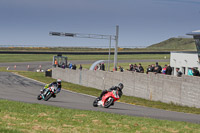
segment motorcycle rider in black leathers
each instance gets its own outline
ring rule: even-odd
[[[123,94],[122,90],[124,86],[122,83],[118,83],[120,84],[118,86],[114,86],[107,90],[103,90],[99,98],[99,100],[101,100],[103,96],[104,95],[108,92],[111,92],[113,90],[118,90],[118,94],[120,98],[121,98],[121,97]],[[113,104],[114,104],[114,103],[113,102]]]

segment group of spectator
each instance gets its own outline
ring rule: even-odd
[[[172,75],[172,68],[169,64],[164,66],[163,69],[158,63],[157,61],[155,64],[148,65],[146,72],[148,74],[149,72],[164,74],[168,75]],[[129,69],[126,70],[128,71],[136,72],[140,73],[144,73],[144,69],[142,65],[141,64],[140,62],[137,66],[137,64],[132,65],[134,64],[129,64]],[[69,62],[66,66],[64,62],[60,67],[58,64],[57,60],[55,60],[55,64],[54,64],[55,66],[63,68],[63,69],[68,68],[74,70],[78,69],[77,68],[76,64],[73,64]],[[200,71],[195,68],[189,68],[188,71],[188,75],[196,76],[200,76]],[[99,63],[99,64],[95,66],[94,70],[100,70],[105,71],[105,67],[104,63]],[[176,76],[181,77],[183,73],[180,69],[181,68],[176,68]],[[119,66],[119,70],[120,72],[124,72],[124,68],[121,66]],[[83,68],[81,64],[80,65],[79,70],[83,70],[81,69]],[[115,68],[116,70],[114,71],[117,71],[117,68]]]
[[[146,72],[148,74],[150,72],[156,73],[160,73],[168,75],[171,75],[172,73],[172,69],[170,65],[169,64],[164,66],[163,69],[158,63],[157,61],[156,64],[149,65]]]
[[[69,63],[66,67],[63,67],[64,69],[67,68],[74,70],[78,69],[77,68],[76,64]],[[80,63],[79,70],[82,70],[83,68],[81,64]],[[63,64],[63,66],[64,66],[64,65]]]
[[[157,61],[156,64],[148,65],[146,72],[148,74],[149,72],[158,73],[169,75],[173,74],[172,73],[172,69],[170,65],[169,64],[164,66],[163,69],[158,63]],[[127,71],[131,71],[135,72],[144,73],[144,69],[142,65],[141,64],[140,62],[138,66],[137,64],[132,65],[134,64],[129,64],[129,69],[127,69]],[[122,72],[124,71],[123,67],[119,66],[119,71]]]
[[[59,65],[56,59],[55,58],[54,65],[55,67],[59,67],[64,69],[67,68],[71,69],[76,70],[77,67],[76,64],[73,64],[69,62],[68,64],[62,63],[62,65]],[[80,68],[78,68],[82,70],[82,65],[80,63]]]
[[[192,71],[193,76],[200,76],[200,74],[199,70],[195,69],[197,68],[193,68],[191,69]]]
[[[94,69],[95,70],[100,70],[105,71],[105,67],[104,62],[100,63],[98,64],[100,65],[96,65]]]
[[[161,67],[158,63],[157,61],[155,64],[148,65],[146,72],[148,74],[150,72],[152,72],[156,74],[158,73],[168,75],[172,75],[172,71],[173,71],[171,66],[168,64],[167,66],[167,64],[163,67]],[[132,65],[134,64],[129,64],[129,69],[127,69],[127,71],[131,71],[135,72],[144,73],[144,69],[141,64],[140,62],[138,66],[137,64]],[[188,73],[188,75],[196,76],[200,76],[200,74],[199,70],[198,70],[195,68],[189,68]],[[176,68],[176,76],[181,77],[183,73],[180,69],[181,68]],[[122,72],[124,71],[123,67],[119,66],[119,71]]]
[[[195,68],[189,68],[188,71],[188,75],[191,76],[200,76],[200,74],[199,70],[198,70]],[[180,76],[178,77],[182,76],[182,73],[179,68],[176,68],[177,76]]]
[[[70,64],[65,65],[65,63],[63,63],[62,66],[57,66],[63,68],[63,69],[68,68],[74,70],[78,69],[77,68],[76,64],[68,63]],[[81,64],[80,63],[79,70],[83,70],[81,69],[83,68]]]
[[[135,72],[144,73],[144,69],[142,65],[141,64],[140,62],[138,66],[137,64],[132,65],[134,64],[129,64],[129,69],[127,69],[127,71],[131,71]]]
[[[68,66],[67,64],[66,67],[67,68],[71,69],[76,70],[77,67],[76,64],[73,64],[69,62]],[[63,66],[64,66],[64,65],[63,64]]]
[[[71,69],[76,70],[77,67],[76,64],[74,64],[70,63],[66,65],[65,63],[61,63],[63,64],[61,66],[57,65],[59,67],[63,68],[63,69],[67,68]]]

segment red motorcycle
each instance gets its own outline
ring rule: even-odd
[[[107,92],[102,98],[101,100],[98,98],[95,99],[93,103],[93,106],[96,107],[101,106],[105,108],[108,108],[112,105],[114,105],[114,102],[120,99],[119,94],[118,96],[118,91],[116,90],[112,90],[111,92]]]

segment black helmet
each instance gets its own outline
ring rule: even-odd
[[[124,86],[122,83],[119,83],[118,88],[119,86],[120,90],[122,90]]]

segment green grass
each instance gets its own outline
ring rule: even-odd
[[[145,49],[154,49],[161,50],[163,49],[168,50],[166,49],[171,50],[177,50],[175,51],[185,50],[190,51],[188,50],[196,51],[196,46],[194,40],[195,39],[189,38],[171,38],[169,39],[156,44],[150,46]]]
[[[146,100],[141,98],[126,96],[124,94],[120,100],[120,102],[131,103],[129,104],[139,105],[143,106],[150,107],[167,110],[181,112],[197,114],[200,114],[200,108],[190,107],[177,105],[173,103],[169,104],[160,102],[158,101],[154,101]],[[101,92],[102,91],[94,88],[86,87],[70,83],[66,82],[62,82],[62,88],[65,89],[76,92],[90,95],[95,96],[99,96]],[[44,74],[44,73],[31,72],[25,71],[12,71],[24,76],[40,81],[46,83],[50,83],[54,81],[56,80],[49,77],[45,77]],[[0,68],[0,71],[5,71],[5,68]]]
[[[54,55],[48,54],[0,54],[0,62],[24,62],[41,61],[52,61]],[[167,60],[168,58],[169,60],[170,56],[169,54],[143,54],[139,55],[137,54],[135,55],[118,55],[118,60],[128,60],[141,59],[139,60],[148,59],[164,59],[165,56]],[[73,60],[108,60],[108,55],[62,55],[68,57],[68,61]],[[114,55],[111,55],[111,60],[115,59],[114,58]]]
[[[23,132],[30,133],[28,132],[55,133],[64,133],[69,132],[86,133],[101,133],[106,132],[113,133],[111,132],[124,133],[132,132],[156,133],[154,132],[161,133],[159,132],[168,133],[180,132],[189,133],[196,133],[200,132],[200,124],[195,124],[184,122],[178,122],[163,120],[149,119],[151,118],[133,117],[109,113],[90,111],[77,110],[71,109],[67,109],[56,107],[44,105],[23,103],[11,101],[4,100],[0,100],[0,133],[19,133]]]

